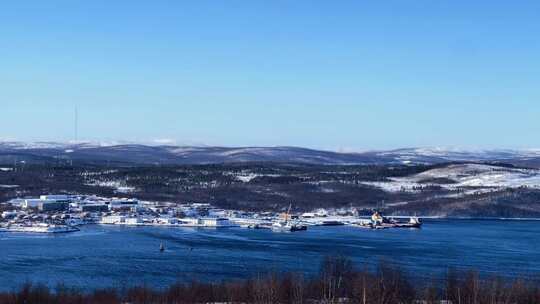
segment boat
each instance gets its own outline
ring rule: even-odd
[[[291,205],[290,205],[287,212],[284,216],[284,220],[279,220],[274,222],[271,226],[272,230],[279,231],[288,231],[292,232],[299,231],[303,231],[307,230],[307,225],[304,225],[290,219],[290,213]]]
[[[303,231],[307,230],[307,225],[305,225],[294,223],[290,221],[279,221],[272,224],[272,230],[281,231],[292,231],[290,232],[299,231]]]
[[[414,216],[415,217],[411,217],[408,222],[404,223],[396,222],[395,225],[396,228],[419,228],[422,226],[422,222],[421,221],[418,217]]]
[[[163,252],[165,249],[165,247],[162,241],[160,244],[160,252]]]
[[[5,226],[5,231],[10,232],[38,233],[65,233],[79,231],[78,228],[66,225],[47,224],[43,223],[37,224],[12,224],[6,227]]]
[[[393,219],[389,219],[385,217],[379,212],[375,211],[371,217],[371,221],[365,221],[360,223],[359,226],[363,228],[374,229],[398,228],[419,228],[423,225],[421,221],[417,216],[410,217],[409,222],[400,222]]]
[[[336,220],[323,220],[316,223],[317,226],[339,226],[344,225],[344,223],[340,221]]]

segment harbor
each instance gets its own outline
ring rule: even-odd
[[[161,226],[91,225],[79,226],[79,231],[58,234],[38,233],[0,233],[0,285],[7,289],[20,287],[29,273],[33,274],[32,281],[36,283],[42,282],[54,287],[60,282],[86,290],[146,282],[151,286],[164,287],[179,281],[190,282],[194,280],[218,282],[222,280],[241,279],[267,273],[276,270],[303,273],[308,276],[317,272],[324,257],[340,255],[349,257],[360,267],[375,265],[382,260],[398,265],[412,275],[423,278],[444,277],[449,268],[466,269],[475,269],[486,275],[501,273],[508,276],[523,274],[535,274],[540,272],[540,243],[537,221],[468,220],[425,219],[423,229],[388,229],[374,230],[362,229],[352,225],[326,226],[311,226],[305,231],[290,233],[279,232],[269,229],[248,229],[233,227],[220,229],[191,227],[178,227],[173,229]],[[135,281],[125,279],[132,277],[140,278]],[[162,243],[165,250],[159,250]]]
[[[169,203],[142,201],[132,198],[109,198],[90,196],[56,194],[54,195],[42,195],[38,198],[15,199],[3,205],[4,210],[1,214],[0,225],[0,232],[37,233],[65,233],[78,231],[80,226],[92,224],[105,225],[179,227],[204,228],[227,228],[236,227],[252,229],[267,229],[278,232],[294,232],[305,231],[312,226],[339,226],[343,225],[361,228],[376,229],[401,228],[421,228],[422,222],[418,217],[412,216],[406,222],[402,219],[386,218],[380,212],[376,211],[370,216],[359,216],[357,211],[352,208],[348,210],[321,209],[308,213],[292,212],[292,204],[283,212],[266,212],[262,213],[220,209],[207,204],[195,203]]]

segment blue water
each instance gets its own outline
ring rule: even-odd
[[[317,272],[322,258],[327,255],[342,255],[351,258],[358,267],[371,266],[382,260],[399,265],[411,275],[432,279],[443,277],[449,267],[460,269],[474,268],[485,275],[496,274],[506,276],[537,276],[540,272],[540,221],[452,220],[429,220],[422,229],[414,230],[403,229],[369,230],[352,227],[312,227],[306,232],[278,233],[267,230],[254,230],[237,228],[223,229],[202,229],[147,227],[83,226],[80,232],[58,235],[43,235],[0,233],[0,289],[13,289],[27,281],[40,282],[53,286],[60,282],[84,289],[115,286],[120,287],[136,284],[146,284],[157,287],[164,286],[179,281],[194,280],[217,281],[230,278],[240,279],[272,271],[292,271],[310,274]],[[163,241],[166,247],[165,253],[159,252],[159,245]]]

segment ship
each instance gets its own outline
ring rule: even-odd
[[[395,227],[398,228],[419,228],[422,226],[422,222],[421,221],[418,217],[414,216],[412,217],[410,217],[409,221],[405,223],[397,222],[395,223]]]
[[[303,225],[291,222],[292,221],[280,221],[273,223],[272,228],[273,230],[280,231],[290,231],[292,232],[297,231],[302,231],[307,230],[307,225]]]
[[[292,205],[290,205],[286,214],[284,214],[283,218],[282,216],[283,220],[279,220],[274,222],[271,227],[272,227],[272,230],[279,231],[288,231],[292,232],[299,231],[303,231],[307,230],[307,225],[304,225],[292,220],[290,214],[290,210]]]
[[[37,233],[65,233],[79,231],[79,229],[75,227],[66,225],[62,225],[41,223],[35,224],[13,224],[6,226],[4,231],[9,232]]]
[[[365,221],[360,224],[361,227],[366,228],[375,229],[398,228],[421,228],[423,222],[416,216],[410,217],[408,222],[402,222],[391,219],[384,217],[380,212],[376,211],[372,214],[370,221]]]

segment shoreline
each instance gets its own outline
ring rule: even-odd
[[[171,228],[186,228],[209,229],[215,230],[218,229],[228,229],[233,228],[248,229],[239,224],[236,224],[224,226],[212,226],[185,224],[166,224],[144,223],[133,224],[105,223],[101,223],[91,223],[75,226],[69,226],[71,229],[63,231],[39,231],[31,229],[27,230],[11,229],[4,227],[0,228],[0,233],[36,234],[44,235],[64,234],[81,231],[78,227],[91,226],[127,227],[148,227]],[[418,217],[423,220],[434,221],[482,221],[521,222],[540,222],[540,218],[508,218],[486,217],[442,217],[432,216],[422,217]],[[347,226],[354,227],[356,226],[349,221],[354,220],[359,221],[368,219],[370,217],[357,217],[353,218],[343,217],[329,217],[329,219],[341,221],[345,223],[341,225],[318,225],[312,221],[301,221],[304,223],[314,226],[324,227],[327,228],[337,226]],[[407,216],[388,216],[388,218],[403,219],[410,218]]]

